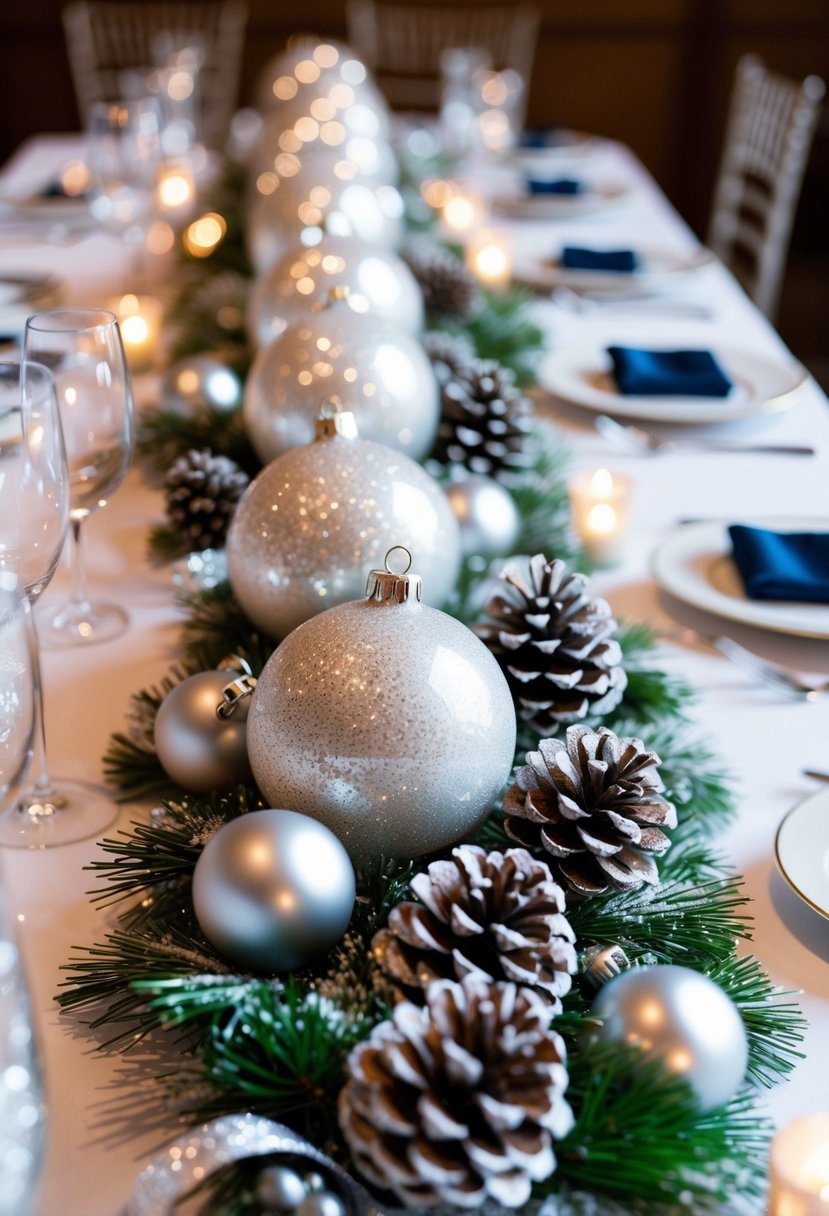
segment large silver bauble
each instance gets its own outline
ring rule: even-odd
[[[374,185],[360,180],[342,181],[332,177],[324,165],[324,181],[315,182],[306,174],[277,179],[275,188],[266,194],[255,191],[248,208],[246,235],[248,252],[257,276],[299,244],[311,247],[319,243],[326,234],[334,236],[353,236],[386,249],[397,248],[402,241],[404,204],[399,191],[391,185]]]
[[[453,618],[412,598],[403,603],[369,598],[335,607],[296,628],[270,657],[256,686],[249,716],[248,746],[255,779],[268,798],[277,790],[283,803],[316,816],[340,837],[357,867],[373,868],[381,857],[416,857],[469,837],[486,818],[512,769],[516,732],[512,695],[496,661],[471,630]]]
[[[269,809],[245,814],[225,824],[207,842],[195,866],[192,889],[194,912],[203,933],[222,955],[252,970],[271,972],[295,969],[337,942],[348,928],[355,897],[355,877],[349,857],[337,837],[315,818],[282,809]]]
[[[364,592],[366,573],[395,544],[403,544],[416,553],[431,601],[442,605],[453,592],[460,567],[460,542],[457,524],[442,489],[416,461],[372,441],[333,435],[294,449],[268,464],[248,488],[234,513],[226,544],[230,580],[236,599],[252,622],[274,638],[283,638],[302,622],[328,608],[359,597]]]
[[[432,448],[439,420],[439,393],[432,365],[418,341],[393,325],[353,313],[342,299],[308,319],[288,326],[281,336],[256,354],[245,387],[244,418],[249,438],[263,464],[294,447],[311,441],[323,402],[333,397],[355,415],[361,437],[388,445],[417,460],[425,456]]]
[[[260,76],[257,88],[257,110],[266,115],[272,113],[281,117],[282,130],[292,129],[299,119],[307,116],[315,121],[320,129],[319,139],[336,137],[335,124],[348,125],[349,131],[374,139],[388,139],[391,127],[390,109],[386,100],[365,66],[346,44],[330,41],[315,43],[307,39],[283,51],[266,65]]]
[[[307,319],[327,302],[332,289],[347,290],[343,305],[355,313],[391,323],[412,336],[417,336],[423,328],[424,312],[422,291],[408,265],[396,254],[351,237],[327,237],[311,249],[298,246],[264,272],[253,285],[248,306],[248,331],[254,347],[265,346],[281,335],[288,326]]]
[[[162,377],[160,390],[161,402],[164,408],[188,415],[200,408],[207,406],[220,410],[232,410],[240,406],[242,395],[242,384],[237,374],[219,359],[210,355],[196,355],[181,359],[171,365]]]
[[[397,158],[390,145],[382,140],[348,132],[344,124],[334,142],[324,142],[319,138],[300,143],[296,151],[286,151],[284,145],[294,146],[299,142],[294,130],[283,131],[282,116],[275,113],[264,121],[257,147],[249,166],[249,189],[260,194],[272,193],[282,179],[304,178],[307,184],[314,185],[361,180],[374,186],[399,184],[400,170]]]
[[[167,694],[157,712],[154,728],[154,740],[159,759],[166,773],[182,788],[194,793],[206,793],[251,781],[251,772],[247,757],[246,732],[249,698],[241,700],[230,717],[220,719],[215,711],[223,703],[222,692],[233,676],[227,671],[205,671],[184,679]]]
[[[690,1084],[701,1110],[709,1110],[730,1100],[742,1084],[748,1060],[747,1036],[741,1015],[732,1001],[717,984],[697,971],[682,966],[659,965],[633,968],[612,979],[601,989],[593,1003],[591,1014],[602,1022],[597,1037],[641,1048],[646,1057],[659,1059],[668,1071],[682,1077]]]
[[[521,525],[520,514],[513,498],[507,489],[492,479],[473,475],[460,481],[450,482],[446,488],[447,497],[460,526],[462,550],[465,556],[478,556],[492,558],[507,556],[517,542]]]

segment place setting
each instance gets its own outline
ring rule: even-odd
[[[579,166],[566,165],[545,166],[521,173],[511,189],[495,195],[491,201],[493,210],[511,218],[533,220],[553,220],[588,217],[605,213],[628,201],[632,192],[629,186],[621,182],[596,178],[578,173]]]
[[[699,273],[715,261],[713,254],[703,246],[687,252],[657,247],[636,249],[624,247],[589,247],[568,243],[548,253],[520,260],[515,269],[515,276],[519,281],[540,291],[572,291],[590,303],[594,295],[602,302],[606,296],[611,303],[622,295],[626,302],[673,292],[688,285]]]

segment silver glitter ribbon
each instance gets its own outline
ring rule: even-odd
[[[301,1158],[325,1171],[349,1209],[349,1216],[383,1216],[383,1211],[361,1186],[317,1148],[282,1124],[249,1113],[221,1117],[183,1134],[155,1156],[138,1176],[123,1216],[171,1216],[175,1204],[206,1179],[227,1165],[249,1158],[272,1154],[283,1154]]]

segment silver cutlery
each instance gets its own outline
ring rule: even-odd
[[[810,456],[815,454],[815,448],[806,445],[774,444],[705,439],[666,440],[636,426],[623,425],[607,415],[598,415],[594,420],[594,426],[604,438],[632,453],[647,455],[668,452],[696,452],[753,453]]]
[[[680,317],[710,319],[713,314],[708,306],[691,301],[669,299],[654,293],[623,294],[613,293],[593,295],[576,291],[568,287],[560,287],[553,290],[550,297],[553,303],[571,312],[586,314],[602,311],[640,312],[673,318]]]
[[[820,771],[809,769],[802,770],[803,775],[818,781],[829,783],[829,772]]]
[[[702,643],[717,651],[758,682],[781,692],[791,699],[814,703],[829,692],[829,679],[812,682],[806,680],[800,674],[780,665],[767,661],[729,637],[723,636],[707,636],[685,626],[676,629],[665,631],[662,636],[670,640]]]

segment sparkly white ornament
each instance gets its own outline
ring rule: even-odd
[[[466,625],[419,602],[420,578],[392,573],[387,569],[370,573],[368,598],[333,608],[301,625],[279,645],[262,672],[249,714],[248,743],[251,762],[258,785],[269,798],[278,790],[281,803],[318,817],[340,837],[356,866],[375,867],[380,856],[413,857],[444,847],[473,833],[488,815],[512,768],[516,734],[515,717],[508,685],[493,657]]]
[[[226,544],[230,581],[237,601],[253,623],[273,637],[281,638],[309,617],[362,594],[367,572],[397,540],[418,553],[432,603],[443,604],[453,592],[461,564],[458,526],[441,488],[418,463],[386,446],[358,438],[353,415],[345,412],[318,421],[315,442],[295,448],[268,464],[249,487],[234,513]]]
[[[599,1038],[640,1047],[647,1057],[659,1059],[668,1071],[683,1078],[691,1085],[701,1111],[709,1110],[730,1100],[742,1084],[748,1060],[748,1046],[744,1023],[737,1007],[720,987],[706,976],[687,967],[671,965],[632,968],[610,980],[600,990],[593,1003],[590,1015],[600,1021]]]
[[[480,556],[486,558],[504,557],[510,554],[518,539],[521,523],[520,514],[513,498],[507,489],[491,478],[472,476],[449,484],[446,488],[447,497],[460,526],[462,548],[465,556]]]
[[[333,289],[338,298],[309,318],[288,326],[279,338],[256,354],[245,387],[244,419],[249,438],[263,464],[293,447],[311,441],[322,403],[332,398],[354,413],[361,436],[385,444],[419,460],[432,449],[439,419],[439,392],[432,364],[417,340],[391,324],[351,311],[340,289]]]
[[[326,237],[313,248],[297,247],[281,258],[255,281],[250,295],[247,321],[250,338],[254,346],[265,346],[283,333],[287,326],[308,319],[310,313],[327,303],[332,288],[349,290],[343,304],[353,312],[391,323],[412,336],[417,336],[423,328],[424,312],[422,292],[409,266],[396,254],[352,237]]]
[[[389,106],[367,69],[348,46],[339,42],[314,42],[310,39],[297,42],[270,61],[262,71],[257,90],[257,110],[266,115],[272,112],[282,116],[282,131],[292,130],[300,119],[311,119],[294,132],[301,145],[303,137],[331,139],[337,136],[336,126],[347,124],[350,131],[371,138],[388,139],[391,126]],[[284,150],[295,151],[296,147],[289,146]],[[312,122],[319,130],[313,132]]]
[[[296,151],[285,151],[281,145],[286,142],[286,134],[282,126],[282,115],[274,114],[265,119],[255,152],[249,166],[249,177],[252,189],[261,194],[272,194],[281,179],[301,177],[310,185],[359,179],[373,185],[396,185],[401,177],[397,158],[390,145],[381,139],[348,132],[344,126],[335,143],[315,139],[301,144]],[[295,141],[292,133],[289,142],[292,147]]]
[[[325,171],[323,181],[314,182],[305,174],[290,178],[269,178],[266,184],[271,192],[254,191],[248,210],[246,230],[247,249],[256,274],[260,274],[281,257],[299,244],[311,247],[318,244],[326,234],[337,236],[354,236],[387,249],[397,248],[402,241],[404,206],[399,190],[389,185],[374,185],[369,181],[342,181]]]

